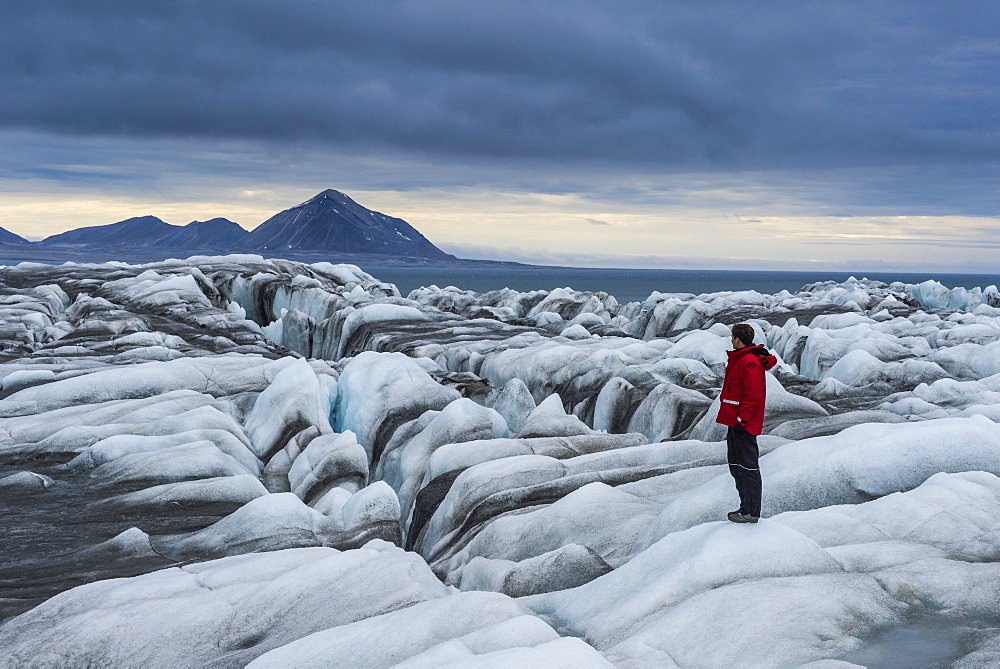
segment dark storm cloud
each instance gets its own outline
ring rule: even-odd
[[[193,138],[305,143],[329,151],[383,150],[418,156],[450,156],[460,160],[507,158],[560,163],[635,161],[668,170],[952,164],[994,159],[998,146],[995,106],[997,82],[994,3],[877,3],[355,2],[8,2],[0,3],[0,128],[124,138]]]

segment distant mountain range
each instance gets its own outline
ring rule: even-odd
[[[0,244],[9,245],[15,245],[30,244],[31,242],[1,227],[0,228]]]
[[[215,218],[205,221],[195,221],[172,231],[168,234],[153,241],[150,245],[168,248],[208,248],[212,247],[223,248],[228,248],[238,243],[249,234],[246,230],[234,222],[224,218]]]
[[[192,222],[183,226],[171,225],[154,216],[141,216],[106,225],[85,227],[51,236],[39,242],[31,242],[0,228],[0,245],[28,244],[36,247],[73,250],[142,249],[218,252],[266,251],[272,253],[282,250],[301,252],[331,252],[417,258],[448,261],[456,258],[439,249],[405,221],[363,207],[341,192],[329,189],[303,203],[274,215],[252,231],[247,231],[236,223],[223,218]]]
[[[97,226],[83,227],[47,237],[39,244],[48,245],[58,245],[116,247],[132,247],[152,244],[180,229],[180,226],[171,225],[154,216],[143,216],[128,219],[112,224]]]

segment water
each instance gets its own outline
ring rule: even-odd
[[[547,290],[564,287],[591,292],[603,291],[612,295],[620,302],[643,301],[653,292],[694,294],[751,289],[767,295],[786,290],[794,292],[807,284],[830,280],[841,282],[852,276],[887,282],[919,283],[933,278],[948,287],[984,287],[1000,284],[1000,273],[981,274],[874,272],[702,270],[636,269],[601,269],[556,267],[464,266],[407,266],[383,262],[366,262],[370,256],[333,258],[322,254],[288,253],[287,258],[308,263],[321,261],[353,263],[379,279],[395,284],[403,296],[422,286],[456,287],[477,292],[508,288],[523,292],[540,289]],[[40,251],[31,256],[24,253],[0,253],[0,265],[29,261],[59,265],[67,260],[78,262],[106,262],[112,258],[134,263],[155,261],[161,257],[132,255],[114,258],[91,251],[69,252],[57,249],[45,255]]]
[[[808,284],[826,280],[843,281],[852,276],[888,282],[920,283],[932,278],[949,287],[984,287],[1000,284],[1000,274],[982,275],[931,273],[878,273],[704,270],[665,270],[489,267],[485,268],[451,267],[398,267],[362,265],[362,269],[384,281],[394,283],[404,296],[418,287],[433,285],[444,287],[449,285],[478,292],[509,288],[520,291],[566,287],[592,292],[603,291],[614,295],[619,302],[642,301],[654,291],[667,293],[684,292],[699,294],[721,291],[752,289],[770,295],[785,290],[793,292]]]
[[[884,631],[862,647],[837,659],[874,669],[910,669],[914,667],[934,668],[939,667],[944,668],[973,650],[979,641],[996,633],[995,621],[957,620],[943,615],[926,612],[915,616],[901,626]]]

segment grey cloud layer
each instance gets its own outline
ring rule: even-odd
[[[168,137],[308,142],[332,150],[384,150],[465,160],[506,158],[556,161],[639,162],[667,170],[950,164],[993,160],[997,149],[995,3],[789,3],[435,2],[254,3],[217,1],[145,3],[3,3],[0,7],[0,128],[133,138]]]

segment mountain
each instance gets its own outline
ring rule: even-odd
[[[322,192],[304,203],[276,214],[248,234],[238,245],[240,249],[276,251],[282,249],[305,251],[328,251],[414,257],[445,260],[455,259],[439,249],[405,221],[363,207],[341,192],[330,189]]]
[[[98,248],[116,247],[139,248],[143,247],[193,249],[224,250],[230,248],[248,234],[241,226],[225,218],[216,218],[206,221],[194,221],[184,226],[171,225],[154,216],[133,217],[113,224],[80,228],[46,238],[41,244],[48,245],[68,245]]]
[[[305,202],[275,215],[250,232],[224,217],[192,222],[184,226],[171,225],[154,216],[141,216],[106,225],[84,227],[48,237],[39,244],[44,247],[75,247],[79,250],[124,249],[156,249],[201,250],[212,253],[233,250],[281,252],[332,252],[346,254],[368,254],[449,261],[455,258],[439,249],[405,221],[363,207],[344,194],[335,190],[326,190]],[[7,243],[29,243],[12,234],[14,240]],[[0,243],[6,239],[0,233]]]
[[[194,221],[159,238],[149,242],[149,246],[191,249],[199,248],[222,249],[228,249],[247,236],[248,232],[238,224],[225,218],[214,218],[206,221]]]
[[[79,228],[45,238],[41,243],[45,245],[67,245],[105,247],[122,246],[145,246],[152,240],[160,238],[179,230],[181,226],[171,225],[154,216],[143,216],[128,219],[112,224]]]
[[[0,227],[0,244],[18,245],[23,244],[29,244],[32,243],[18,235]]]

